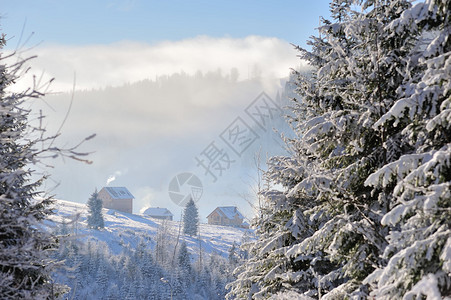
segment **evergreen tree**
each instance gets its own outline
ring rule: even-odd
[[[59,233],[63,236],[69,235],[70,233],[66,220],[63,218],[60,228]]]
[[[102,258],[102,259],[98,261],[99,266],[97,270],[96,279],[96,283],[100,290],[99,292],[106,292],[108,284],[108,274],[105,261],[105,258]]]
[[[120,299],[120,294],[119,289],[117,285],[118,284],[114,284],[110,285],[106,293],[105,298],[106,299],[111,300],[115,300]]]
[[[52,212],[49,206],[52,202],[50,198],[38,199],[43,194],[38,191],[43,179],[35,181],[31,179],[32,170],[28,167],[40,161],[40,155],[47,149],[39,149],[38,145],[45,144],[45,138],[33,138],[33,132],[43,132],[43,128],[33,128],[28,121],[30,111],[25,109],[25,100],[32,98],[39,98],[43,95],[34,87],[18,94],[7,89],[17,80],[25,61],[22,60],[13,65],[8,65],[4,62],[5,56],[0,52],[0,225],[0,299],[43,299],[52,297],[59,292],[59,288],[52,285],[50,275],[56,263],[48,256],[56,248],[56,240],[48,232],[44,231],[41,222]],[[0,51],[5,45],[5,35],[0,34]]]
[[[178,255],[178,265],[183,274],[183,275],[188,276],[191,274],[192,268],[191,264],[190,255],[187,248],[186,243],[187,242],[183,241],[180,247]]]
[[[156,240],[156,244],[154,250],[156,263],[163,267],[167,266],[169,263],[169,247],[170,243],[169,234],[169,230],[167,222],[167,220],[163,220],[159,226],[157,232]]]
[[[184,211],[183,217],[184,233],[189,235],[192,236],[196,236],[198,232],[199,218],[198,214],[198,210],[193,200],[191,198],[186,205]]]
[[[375,129],[382,132],[392,125],[398,128],[399,135],[396,140],[406,151],[369,176],[365,183],[373,188],[372,193],[378,193],[382,190],[389,189],[393,197],[389,204],[389,209],[383,216],[381,224],[391,229],[387,238],[388,244],[382,256],[387,262],[375,270],[366,280],[373,290],[371,296],[381,299],[394,299],[404,297],[404,299],[441,299],[451,295],[451,122],[451,1],[447,0],[438,1],[428,0],[417,3],[402,14],[401,18],[392,22],[389,26],[396,29],[393,34],[407,33],[419,35],[420,39],[407,58],[409,75],[397,91],[398,99],[392,106],[374,125]]]
[[[228,251],[228,260],[230,267],[234,268],[237,265],[238,261],[237,248],[235,242],[233,242],[233,243],[229,250]]]
[[[298,90],[303,100],[293,102],[294,117],[290,120],[299,137],[287,141],[291,156],[270,158],[266,177],[271,183],[282,185],[284,189],[269,189],[263,192],[266,198],[255,225],[258,238],[251,249],[249,261],[236,269],[238,279],[230,285],[229,297],[258,298],[285,293],[328,299],[379,297],[386,299],[427,295],[447,295],[450,285],[450,234],[449,221],[450,199],[450,161],[449,116],[450,78],[449,1],[427,1],[413,5],[408,1],[356,1],[338,0],[331,3],[332,22],[324,19],[319,36],[311,39],[312,52],[299,48],[301,58],[306,59],[315,68],[310,77],[298,75]],[[428,30],[436,37],[428,47],[424,46]],[[433,292],[426,291],[432,285]]]
[[[87,218],[89,228],[98,229],[104,228],[104,221],[102,211],[103,204],[101,199],[99,198],[98,197],[97,188],[94,193],[91,196],[88,201],[89,214]]]

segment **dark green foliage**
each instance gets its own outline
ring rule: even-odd
[[[185,207],[183,217],[183,227],[184,233],[189,235],[192,236],[196,236],[198,233],[198,227],[199,221],[198,210],[193,200],[191,198],[190,200]]]
[[[97,230],[100,229],[104,228],[104,221],[102,211],[103,204],[101,199],[99,198],[98,197],[97,189],[96,189],[89,199],[87,204],[89,209],[89,214],[87,218],[88,224],[89,227]]]
[[[50,274],[56,263],[50,259],[50,253],[57,248],[56,239],[44,230],[42,222],[51,212],[50,206],[53,201],[38,190],[44,178],[35,181],[31,178],[32,170],[28,168],[40,160],[39,155],[48,149],[39,149],[38,145],[44,145],[45,138],[34,138],[29,133],[35,131],[45,131],[41,128],[34,128],[28,123],[29,110],[24,109],[26,100],[32,98],[39,98],[43,95],[33,88],[21,93],[14,93],[6,90],[12,86],[22,70],[25,60],[19,60],[15,65],[7,65],[4,61],[3,52],[0,52],[0,299],[43,299],[58,294],[62,291],[59,287],[53,286]],[[5,44],[5,36],[0,34],[0,51]]]
[[[297,90],[303,100],[293,102],[293,116],[290,120],[299,138],[287,141],[291,154],[286,157],[274,157],[268,160],[268,190],[262,192],[266,199],[254,223],[258,238],[251,249],[249,262],[237,268],[237,280],[230,285],[230,297],[247,298],[265,298],[280,292],[327,299],[359,299],[368,298],[395,299],[431,296],[436,288],[443,297],[449,289],[451,233],[449,218],[450,180],[449,176],[451,147],[449,137],[451,114],[450,86],[451,52],[450,31],[450,1],[419,1],[412,3],[406,0],[357,1],[335,0],[331,3],[332,21],[324,20],[319,29],[320,36],[310,39],[311,51],[299,48],[301,58],[309,62],[313,69],[311,77],[296,73]],[[271,189],[271,184],[278,184],[278,189]]]

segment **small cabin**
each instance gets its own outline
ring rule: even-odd
[[[123,187],[103,187],[98,193],[98,198],[102,199],[103,203],[103,207],[116,210],[127,213],[132,213],[133,209],[133,202],[134,196],[129,192],[127,188]]]
[[[212,212],[207,216],[208,224],[217,225],[229,226],[240,227],[243,225],[244,218],[242,214],[238,211],[237,207],[233,206],[227,206],[223,207],[218,207]]]
[[[149,207],[142,212],[142,214],[150,217],[153,218],[165,220],[173,220],[173,215],[169,210],[165,208],[155,207]]]

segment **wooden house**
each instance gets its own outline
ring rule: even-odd
[[[218,207],[212,212],[207,216],[208,224],[230,226],[241,227],[243,223],[244,219],[243,215],[238,211],[237,207],[233,206],[226,206],[224,207]]]
[[[122,212],[129,213],[133,213],[133,202],[134,196],[124,187],[103,187],[98,193],[98,198],[102,199],[104,208],[114,209]]]
[[[142,214],[153,218],[167,220],[173,220],[173,215],[169,210],[165,208],[155,207],[150,207],[141,212],[143,213]]]

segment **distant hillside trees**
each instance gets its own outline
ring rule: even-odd
[[[184,210],[183,219],[184,233],[189,235],[192,236],[196,236],[198,232],[199,218],[198,213],[198,209],[192,199],[190,199],[186,205]]]
[[[100,229],[104,228],[104,220],[102,212],[103,203],[102,202],[102,198],[101,200],[98,196],[97,188],[93,193],[89,199],[87,204],[89,209],[89,214],[87,218],[88,226],[91,228],[96,229]]]
[[[155,258],[156,262],[160,264],[161,266],[165,266],[172,265],[172,261],[169,261],[171,256],[168,254],[170,253],[169,246],[170,240],[169,242],[170,237],[169,228],[167,224],[168,220],[163,220],[158,228],[155,240],[156,241],[155,250]]]
[[[188,251],[187,246],[185,241],[183,241],[178,252],[178,256],[177,261],[180,272],[183,276],[188,277],[192,272],[192,267],[190,257],[190,255]]]
[[[154,244],[153,236],[146,233],[133,232],[126,243],[122,242],[122,250],[118,251],[116,243],[109,245],[102,241],[85,240],[81,237],[74,236],[60,245],[60,251],[55,252],[57,259],[64,259],[66,268],[60,270],[55,276],[55,281],[67,284],[71,289],[67,297],[71,299],[145,299],[168,300],[173,294],[173,299],[182,300],[209,299],[224,299],[226,293],[225,286],[231,279],[228,272],[223,271],[228,269],[227,259],[214,252],[210,253],[204,253],[202,267],[195,260],[191,264],[191,259],[195,258],[195,254],[190,252],[184,240],[179,247],[176,258],[176,264],[172,265],[167,261],[176,246],[174,237],[169,230],[165,230],[164,259],[160,259],[162,249]]]
[[[293,102],[293,115],[291,121],[297,134],[296,139],[286,139],[290,155],[270,158],[266,175],[274,187],[264,191],[265,200],[254,223],[258,239],[251,247],[248,261],[236,269],[237,280],[230,284],[229,298],[249,299],[280,298],[284,295],[299,299],[440,299],[450,296],[451,286],[451,106],[451,0],[409,1],[405,0],[367,1],[333,0],[330,5],[332,20],[323,20],[318,36],[310,39],[311,50],[298,48],[301,58],[307,60],[314,69],[309,77],[297,73],[296,83],[301,97]]]

